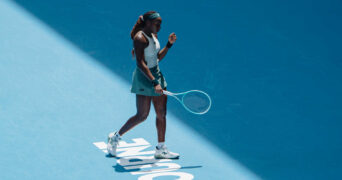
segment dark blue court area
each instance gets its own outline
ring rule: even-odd
[[[218,0],[180,1],[53,0],[0,0],[0,180],[25,179],[75,180],[82,179],[133,179],[146,180],[150,179],[246,180],[342,180],[342,50],[342,2],[338,0],[318,1],[314,0],[262,1],[247,0],[233,1]],[[157,143],[154,108],[153,107],[147,120],[124,135],[119,147],[119,156],[115,158],[107,156],[106,147],[108,133],[117,130],[136,112],[135,95],[130,92],[132,77],[136,64],[131,55],[132,43],[130,32],[138,17],[149,10],[159,11],[163,20],[158,37],[162,48],[166,45],[169,34],[175,32],[178,39],[159,66],[167,81],[169,91],[180,92],[196,89],[208,92],[213,102],[209,112],[203,115],[197,115],[187,112],[178,101],[170,97],[168,101],[166,144],[170,150],[181,154],[180,160],[157,160],[153,158],[154,148]]]

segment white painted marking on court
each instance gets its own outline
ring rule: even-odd
[[[161,167],[165,166],[168,168],[156,169],[146,170],[142,170],[131,172],[132,175],[146,174],[149,173],[164,172],[171,171],[175,171],[181,168],[181,166],[175,163],[153,163],[155,164],[140,165],[125,167],[124,168],[128,170],[135,169],[140,169],[156,167]]]
[[[102,149],[106,149],[107,145],[105,142],[94,142],[93,144],[97,147],[102,150]]]
[[[147,180],[152,179],[156,177],[167,176],[177,176],[180,178],[177,180],[190,180],[195,177],[191,174],[183,172],[173,172],[182,169],[180,165],[176,163],[171,163],[172,159],[155,159],[154,156],[141,156],[143,155],[154,154],[156,151],[142,151],[152,146],[144,138],[135,138],[131,140],[135,143],[128,143],[124,141],[120,141],[118,147],[117,152],[123,152],[116,156],[120,158],[116,162],[125,169],[128,170],[137,170],[135,171],[130,171],[130,175],[143,175],[137,179],[141,180]],[[93,144],[98,148],[107,154],[107,144],[104,142],[94,142]],[[156,167],[165,167],[167,168],[148,169],[146,168],[154,168]],[[148,170],[140,170],[142,169],[146,169]]]
[[[131,156],[129,157],[123,157],[118,160],[117,159],[117,164],[118,163],[123,166],[133,165],[150,164],[161,162],[168,162],[173,160],[167,159],[155,159],[154,156]],[[132,162],[131,161],[131,160],[136,160]],[[135,161],[138,160],[140,161]]]

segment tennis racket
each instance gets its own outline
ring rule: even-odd
[[[208,112],[211,106],[211,101],[210,96],[206,93],[202,91],[198,90],[192,90],[180,93],[174,93],[167,91],[163,90],[163,93],[166,95],[171,96],[178,100],[183,106],[186,110],[194,114],[204,114]]]

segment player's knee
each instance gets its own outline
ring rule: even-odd
[[[137,116],[137,120],[140,122],[142,122],[146,120],[148,116],[148,113],[138,113]]]
[[[157,119],[165,120],[166,116],[166,111],[162,110],[163,111],[160,111],[156,113]]]

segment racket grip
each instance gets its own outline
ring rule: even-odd
[[[173,95],[171,92],[164,90],[163,89],[163,94],[168,95]]]

